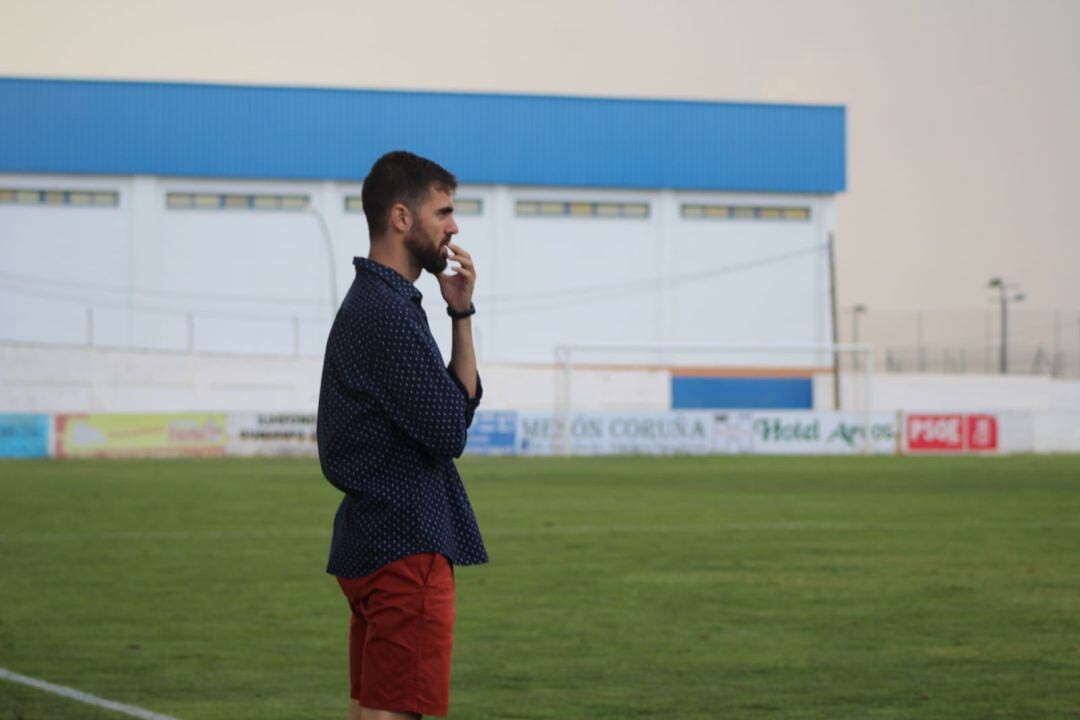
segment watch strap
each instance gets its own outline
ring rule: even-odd
[[[456,311],[451,307],[447,305],[447,314],[454,320],[458,320],[468,318],[476,313],[475,304],[471,303],[468,309],[463,311]]]

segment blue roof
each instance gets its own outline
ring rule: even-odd
[[[845,112],[844,107],[539,96],[0,78],[0,172],[360,180],[377,157],[391,149],[408,149],[441,162],[465,184],[485,184],[823,193],[845,190]]]

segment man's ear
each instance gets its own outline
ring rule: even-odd
[[[413,220],[411,211],[403,203],[399,203],[392,206],[390,213],[390,225],[397,231],[401,233],[406,233],[410,228]]]

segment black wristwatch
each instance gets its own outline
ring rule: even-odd
[[[454,311],[452,307],[447,306],[447,314],[454,320],[458,320],[467,318],[477,313],[474,304],[470,303],[469,309],[460,312]]]

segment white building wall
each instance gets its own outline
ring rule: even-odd
[[[818,345],[832,342],[826,241],[831,228],[825,208],[832,202],[804,197],[789,203],[813,208],[810,222],[790,223],[747,220],[672,220],[675,228],[668,248],[665,339],[672,344],[742,345]],[[743,366],[777,362],[777,358],[749,354],[729,357],[730,364]],[[727,201],[743,205],[769,205],[770,196],[742,195]],[[819,364],[813,356],[788,355],[781,363],[804,366]],[[678,202],[717,203],[717,198],[696,194],[677,194]]]
[[[565,343],[594,342],[612,344],[635,342],[656,342],[658,321],[656,291],[658,277],[655,259],[658,240],[655,218],[636,219],[612,218],[537,217],[513,219],[510,239],[499,247],[507,253],[500,282],[506,289],[493,309],[505,318],[511,332],[500,337],[497,359],[518,362],[551,360],[554,346]],[[606,201],[639,202],[653,199],[645,193],[574,192],[512,190],[512,198],[548,200],[585,197]]]
[[[812,344],[830,341],[828,282],[824,244],[833,222],[831,197],[464,186],[457,196],[481,201],[482,214],[459,216],[460,242],[476,259],[479,275],[475,326],[480,360],[490,363],[552,362],[555,344]],[[360,194],[359,183],[254,181],[237,179],[0,175],[0,188],[115,190],[121,196],[117,208],[0,204],[0,340],[260,355],[321,355],[332,315],[327,248],[316,213],[297,211],[167,209],[168,192],[306,195],[330,232],[337,299],[344,297],[353,276],[352,257],[368,253],[366,224],[362,213],[345,212],[345,196]],[[648,203],[646,218],[521,217],[514,211],[518,200]],[[680,207],[687,202],[721,205],[780,205],[812,208],[809,221],[684,219]],[[449,325],[435,279],[425,276],[418,282],[437,342],[449,351]],[[753,365],[766,357],[731,357],[731,364]]]

